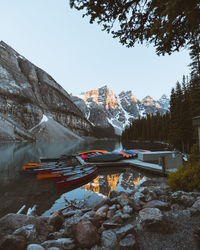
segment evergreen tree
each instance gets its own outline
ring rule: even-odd
[[[146,41],[147,44],[152,43],[156,49],[158,54],[172,53],[187,45],[192,43],[194,40],[198,40],[200,33],[199,25],[200,21],[200,9],[199,0],[164,0],[166,1],[150,0],[146,1],[142,0],[83,0],[70,0],[70,6],[80,10],[84,11],[83,17],[86,16],[90,18],[90,23],[96,22],[103,27],[103,30],[112,33],[114,38],[119,38],[120,43],[129,47],[133,47],[135,43],[142,43]]]
[[[198,76],[200,76],[200,36],[199,38],[193,41],[190,47],[190,52],[189,54],[192,62],[189,65],[191,69],[191,76],[194,77],[197,75]]]

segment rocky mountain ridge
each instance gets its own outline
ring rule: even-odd
[[[169,98],[164,94],[160,99],[156,101],[151,96],[147,96],[141,100],[137,99],[134,95],[132,91],[123,91],[117,95],[106,85],[95,90],[88,91],[77,96],[71,94],[71,98],[76,105],[81,109],[85,116],[93,125],[103,127],[114,127],[116,133],[121,134],[122,130],[134,119],[145,116],[148,114],[155,114],[158,112],[161,114],[165,114],[169,109]]]
[[[15,140],[34,139],[39,136],[30,130],[38,124],[41,126],[46,122],[43,119],[44,115],[49,118],[48,123],[52,123],[48,126],[54,133],[58,130],[53,130],[52,128],[56,123],[56,127],[60,129],[59,125],[73,132],[76,139],[77,139],[77,135],[87,135],[91,133],[92,127],[78,107],[73,103],[68,93],[47,73],[30,62],[1,40],[0,45],[0,124],[0,140]],[[46,138],[51,138],[48,134],[50,130],[45,129]],[[37,132],[42,131],[38,129]],[[6,129],[7,126],[10,129]]]

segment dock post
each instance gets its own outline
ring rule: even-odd
[[[166,157],[162,156],[159,158],[160,165],[162,166],[162,171],[164,175],[166,172],[165,158]]]

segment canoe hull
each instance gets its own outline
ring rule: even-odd
[[[93,176],[95,176],[96,172],[97,172],[97,168],[95,167],[90,171],[88,171],[88,173],[80,175],[76,175],[76,176],[70,178],[70,177],[56,183],[58,188],[61,188],[71,186],[79,183],[80,182],[85,181],[89,179]]]

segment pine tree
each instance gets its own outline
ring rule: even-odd
[[[199,76],[200,76],[200,36],[199,39],[194,40],[191,46],[190,47],[190,52],[189,54],[192,62],[189,65],[189,66],[191,69],[191,75],[192,77]]]

